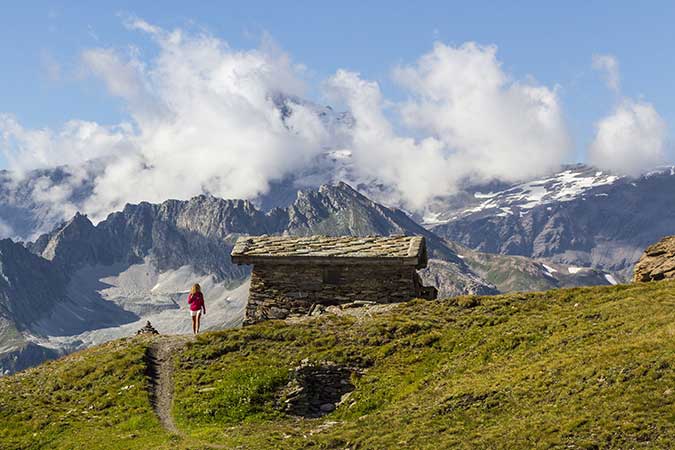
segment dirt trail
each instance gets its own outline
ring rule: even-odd
[[[146,356],[148,375],[150,379],[150,401],[161,423],[166,430],[175,434],[181,434],[176,426],[171,413],[174,386],[173,381],[173,364],[172,357],[174,353],[185,345],[193,337],[187,336],[158,336],[148,349]]]
[[[186,435],[177,428],[171,412],[173,400],[174,387],[173,376],[173,356],[178,351],[189,341],[194,340],[193,336],[180,335],[164,336],[154,336],[146,354],[147,373],[150,380],[149,391],[151,404],[163,427],[170,433],[177,435],[187,443],[205,448],[223,449],[232,448],[220,444],[199,442]]]

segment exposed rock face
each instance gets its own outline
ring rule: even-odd
[[[623,280],[614,274],[606,273],[597,269],[567,265],[545,261],[540,261],[527,257],[485,253],[472,250],[456,243],[448,242],[449,246],[453,249],[481,280],[493,284],[496,289],[501,292],[526,291],[540,291],[564,287],[616,284]],[[461,274],[449,277],[449,268],[442,267],[439,274],[443,277],[447,277],[450,284],[446,286],[441,280],[436,285],[441,292],[440,296],[450,296],[445,293],[456,288],[457,281],[453,283],[453,277],[462,281]],[[429,267],[426,271],[434,272],[434,260],[430,260]],[[438,264],[445,265],[441,260]]]
[[[35,366],[47,360],[57,358],[61,352],[32,343],[28,342],[19,346],[8,352],[0,353],[0,376],[6,375]]]
[[[86,216],[79,214],[52,232],[42,236],[34,243],[28,245],[31,251],[56,263],[69,273],[85,265],[140,262],[148,256],[160,270],[174,269],[189,263],[204,273],[213,273],[221,280],[242,281],[248,274],[248,270],[230,264],[229,254],[238,235],[286,234],[294,236],[322,235],[333,236],[358,236],[404,234],[425,236],[431,256],[461,264],[461,260],[435,235],[414,222],[402,211],[385,207],[370,200],[344,183],[333,186],[325,186],[313,191],[299,191],[296,200],[290,207],[262,213],[251,202],[240,200],[226,200],[204,195],[185,201],[171,200],[158,204],[143,203],[126,206],[123,211],[114,213],[95,227]]]
[[[217,280],[237,285],[249,275],[249,269],[231,264],[229,254],[238,235],[284,234],[298,236],[321,234],[329,236],[355,236],[405,234],[425,236],[430,257],[445,260],[460,278],[457,283],[457,292],[466,293],[460,286],[475,282],[480,284],[480,280],[443,240],[416,223],[400,210],[387,208],[370,200],[343,182],[333,186],[322,186],[319,190],[298,192],[296,201],[289,207],[264,213],[256,209],[251,202],[240,200],[225,200],[203,195],[187,201],[170,200],[160,204],[144,203],[126,206],[123,211],[112,214],[95,227],[87,217],[79,214],[72,219],[28,246],[31,251],[55,263],[65,274],[71,274],[83,267],[115,264],[130,265],[149,260],[159,271],[174,270],[188,264],[201,273],[214,275]],[[479,286],[470,292],[481,292]]]
[[[48,314],[55,304],[67,300],[66,289],[66,280],[62,273],[47,261],[31,253],[20,244],[5,239],[0,242],[0,318],[11,319],[19,329],[25,328]]]
[[[634,282],[644,282],[675,278],[675,236],[668,236],[647,248],[635,267]]]

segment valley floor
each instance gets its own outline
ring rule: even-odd
[[[675,438],[675,281],[605,287],[579,288],[484,297],[464,297],[435,301],[413,301],[372,314],[325,316],[292,324],[276,321],[228,331],[206,333],[173,352],[173,417],[178,433],[167,432],[152,407],[152,375],[148,370],[148,356],[163,337],[127,338],[82,351],[0,380],[0,448],[114,449],[177,448],[307,449],[338,448],[366,449],[395,448],[617,448],[674,448]],[[354,389],[331,413],[315,419],[293,415],[285,406],[292,398],[294,370],[305,360],[321,365],[328,361],[353,372],[349,381]]]

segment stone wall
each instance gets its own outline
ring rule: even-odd
[[[403,265],[398,266],[367,264],[342,265],[294,264],[290,265],[270,264],[256,264],[252,270],[250,291],[247,306],[245,324],[271,319],[283,319],[291,315],[306,315],[314,304],[331,305],[350,303],[356,301],[373,301],[379,303],[391,303],[405,301],[418,297],[435,297],[432,292],[422,286],[414,267]]]
[[[333,411],[354,389],[351,379],[353,374],[359,375],[358,371],[345,367],[340,366],[332,362],[312,363],[307,360],[303,360],[300,365],[293,370],[289,384],[286,388],[284,403],[286,412],[293,415],[305,417],[319,417]]]

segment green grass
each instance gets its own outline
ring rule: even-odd
[[[209,442],[227,448],[376,449],[399,448],[569,448],[578,449],[675,448],[675,281],[646,284],[557,290],[542,293],[512,294],[493,297],[464,297],[430,302],[413,301],[369,318],[326,316],[293,325],[273,321],[241,329],[203,334],[176,357],[174,416],[185,437],[172,437],[162,431],[152,413],[144,389],[143,353],[147,340],[129,339],[82,352],[0,381],[0,448],[208,448]],[[328,360],[362,369],[362,375],[352,377],[356,390],[336,411],[320,419],[300,419],[281,412],[282,392],[291,371],[303,359]]]
[[[0,449],[52,448],[57,449],[124,448],[130,449],[152,447],[169,439],[164,432],[154,414],[148,400],[144,361],[145,341],[126,339],[106,344],[59,359],[9,377],[0,378]]]

